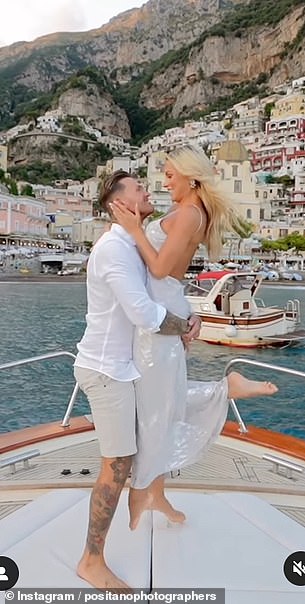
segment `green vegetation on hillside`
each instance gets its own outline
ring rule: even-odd
[[[68,146],[65,139],[59,137],[56,142],[52,143],[51,148],[54,152],[56,158],[56,162],[36,160],[24,166],[17,166],[10,168],[10,172],[15,179],[28,181],[34,184],[53,184],[56,180],[64,178],[69,178],[82,181],[95,175],[96,167],[112,157],[111,151],[101,143],[97,144],[91,145],[84,142],[79,144],[75,144]]]
[[[60,67],[56,65],[56,58],[65,58],[67,63],[66,72],[66,77],[76,71],[82,69],[86,68],[86,63],[79,55],[76,48],[71,45],[66,47],[53,45],[55,46],[43,47],[35,50],[28,56],[13,62],[5,68],[0,69],[0,130],[6,130],[18,123],[23,115],[27,116],[27,110],[34,111],[32,117],[39,115],[39,109],[47,110],[50,106],[49,95],[53,96],[53,92],[58,88],[56,84],[50,93],[44,94],[32,88],[16,83],[18,79],[28,72],[30,73],[32,64],[38,63],[40,71],[45,72],[50,80],[55,82],[63,79],[62,62]],[[41,107],[37,106],[41,101]]]
[[[54,85],[50,92],[37,95],[37,92],[20,85],[15,85],[11,87],[12,97],[12,102],[9,101],[9,91],[6,90],[7,100],[5,96],[5,91],[0,92],[0,129],[8,129],[17,123],[23,121],[36,120],[38,116],[42,115],[48,110],[56,106],[56,103],[61,94],[70,89],[77,88],[85,90],[90,94],[90,85],[95,85],[101,93],[106,92],[112,93],[113,89],[104,73],[94,67],[86,67],[85,69],[79,70],[73,75],[61,82]],[[0,87],[2,75],[0,72]]]
[[[183,71],[183,66],[189,61],[190,53],[201,45],[209,36],[245,36],[250,27],[275,26],[296,7],[304,5],[305,0],[252,0],[246,3],[230,6],[230,2],[222,3],[228,6],[221,21],[206,31],[192,43],[176,50],[170,50],[155,61],[127,66],[112,72],[109,77],[103,71],[87,64],[88,54],[91,50],[90,43],[80,43],[86,53],[79,52],[79,43],[62,44],[37,49],[27,56],[0,70],[0,130],[5,130],[19,122],[33,120],[55,105],[58,97],[64,92],[72,88],[86,90],[87,94],[94,94],[95,85],[100,92],[108,92],[127,113],[132,133],[132,142],[138,143],[162,132],[167,128],[178,125],[183,121],[185,115],[194,118],[201,117],[212,111],[225,110],[231,105],[256,94],[261,95],[266,92],[267,74],[262,74],[254,81],[226,87],[228,94],[217,97],[217,79],[211,80],[215,87],[215,99],[204,111],[187,113],[187,106],[183,111],[183,116],[174,119],[170,117],[171,106],[161,110],[150,109],[141,104],[141,94],[144,88],[155,84],[157,75],[165,72],[169,67],[177,68],[177,80]],[[49,92],[43,94],[15,82],[20,81],[23,74],[27,75],[34,64],[40,73],[48,75],[48,81],[57,82]],[[305,38],[305,23],[299,33],[284,49],[282,56],[296,50]],[[138,76],[132,78],[128,84],[118,85],[115,79],[119,70],[122,76],[125,68],[127,77],[137,72]],[[74,123],[65,125],[75,134],[81,134],[81,127]],[[202,68],[198,73],[199,79],[205,80]]]
[[[222,20],[205,32],[195,40],[191,47],[196,47],[201,45],[209,36],[226,36],[231,35],[239,37],[246,33],[247,29],[266,25],[269,26],[275,26],[297,6],[304,4],[304,0],[252,0],[247,4],[238,4],[233,9],[229,10]]]

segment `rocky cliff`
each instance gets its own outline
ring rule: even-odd
[[[305,73],[305,46],[303,33],[305,20],[304,5],[300,5],[275,26],[250,27],[240,35],[217,35],[209,36],[201,43],[195,44],[190,49],[186,61],[173,61],[167,68],[155,73],[149,84],[143,87],[140,99],[145,106],[153,109],[168,108],[168,115],[175,117],[197,109],[202,110],[219,96],[231,94],[233,86],[258,79],[261,74],[265,74],[270,88],[284,82],[285,80],[299,77]]]
[[[115,135],[120,136],[126,140],[130,139],[131,134],[128,119],[125,111],[115,103],[110,93],[106,92],[100,92],[97,86],[91,84],[87,84],[85,89],[77,88],[71,88],[61,94],[58,99],[54,104],[54,108],[58,108],[65,114],[74,117],[81,117],[91,126],[105,133],[111,133]]]
[[[305,72],[305,13],[304,0],[257,0],[226,2],[219,0],[150,0],[142,8],[129,11],[110,21],[107,25],[86,34],[67,34],[48,36],[25,46],[23,59],[18,45],[0,50],[0,126],[32,115],[53,107],[59,107],[68,115],[85,117],[94,127],[128,138],[130,134],[138,140],[143,136],[163,130],[166,124],[172,124],[179,118],[200,114],[214,105],[215,109],[227,106],[255,94],[264,93],[286,80],[302,76]],[[84,80],[88,71],[95,70],[93,79]],[[230,12],[227,6],[235,4]]]

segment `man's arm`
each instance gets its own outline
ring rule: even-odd
[[[147,291],[139,265],[131,260],[130,255],[130,248],[120,241],[113,240],[107,242],[99,251],[95,259],[95,271],[97,275],[104,279],[111,289],[115,297],[123,309],[131,323],[146,330],[167,335],[182,335],[188,333],[189,329],[188,321],[174,315],[168,311],[162,305],[158,304],[151,299]]]
[[[184,319],[180,318],[173,314],[168,310],[165,317],[160,326],[160,328],[158,333],[162,335],[179,335],[181,336],[186,334],[189,332],[190,328],[188,321],[188,319]]]

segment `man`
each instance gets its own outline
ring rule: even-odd
[[[111,229],[100,238],[93,248],[87,267],[87,293],[88,299],[87,328],[78,348],[78,353],[75,364],[75,378],[89,399],[102,457],[102,467],[91,495],[88,533],[86,547],[77,570],[78,574],[96,588],[113,588],[118,589],[127,587],[107,566],[104,556],[105,541],[119,498],[132,464],[132,456],[137,452],[134,380],[141,378],[132,360],[133,337],[135,326],[165,335],[181,335],[186,343],[199,335],[200,321],[197,317],[192,317],[187,321],[171,314],[162,306],[152,301],[146,290],[146,269],[131,236],[119,224],[112,224]],[[105,210],[115,200],[123,201],[130,210],[135,212],[136,205],[143,220],[154,211],[148,200],[148,195],[140,184],[126,172],[120,171],[115,173],[106,181],[102,197],[102,203]]]

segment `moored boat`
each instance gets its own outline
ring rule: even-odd
[[[300,304],[298,299],[289,300],[284,308],[273,306],[266,307],[263,300],[255,297],[262,282],[262,276],[256,273],[248,272],[237,273],[228,271],[203,272],[187,283],[185,290],[186,296],[190,303],[193,312],[201,317],[202,324],[199,339],[209,343],[248,348],[274,346],[286,346],[302,342],[305,338],[305,330],[297,329],[300,322]]]

